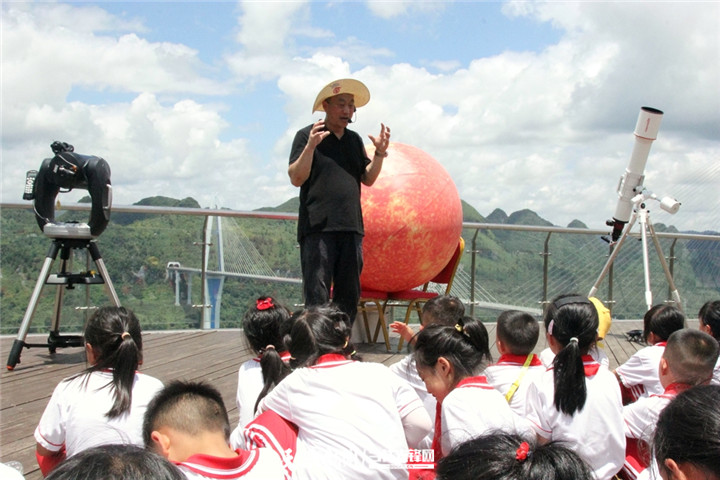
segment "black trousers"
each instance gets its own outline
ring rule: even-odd
[[[350,317],[351,326],[355,319],[361,291],[360,282],[360,276],[363,264],[362,251],[362,235],[351,232],[325,232],[309,234],[303,237],[300,243],[301,263],[303,278],[303,290],[306,306],[313,306],[325,304],[330,301],[332,287],[332,302]]]

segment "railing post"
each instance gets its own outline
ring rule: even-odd
[[[669,269],[670,275],[674,280],[674,262],[676,258],[675,255],[675,248],[677,241],[675,238],[671,244],[669,258],[668,256],[669,264]],[[669,283],[668,286],[667,301],[671,301],[673,299],[672,292],[672,287]]]
[[[205,215],[205,218],[203,226],[203,242],[194,242],[194,245],[199,245],[202,247],[201,260],[201,300],[200,304],[195,304],[191,307],[201,309],[200,325],[202,329],[210,328],[206,321],[207,312],[209,307],[206,302],[207,294],[208,294],[206,281],[207,273],[207,259],[209,246],[213,244],[208,239],[208,229],[211,217],[210,215]]]
[[[479,229],[475,229],[475,233],[473,237],[472,243],[471,258],[471,279],[470,302],[470,314],[473,318],[475,315],[475,290],[476,268],[476,262],[477,246],[476,248],[477,237],[479,233]]]
[[[548,303],[549,305],[548,296],[548,285],[549,255],[550,257],[549,248],[549,242],[552,232],[548,232],[548,234],[544,243],[544,249],[541,254],[543,257],[543,297],[541,302],[543,315],[544,316]]]

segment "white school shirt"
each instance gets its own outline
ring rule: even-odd
[[[666,342],[659,342],[651,346],[645,347],[637,351],[623,364],[617,367],[616,372],[625,387],[631,390],[635,397],[646,397],[654,394],[658,395],[663,393],[664,389],[660,383],[658,370],[660,361],[664,352]]]
[[[504,396],[507,394],[513,385],[518,380],[524,369],[525,371],[517,389],[509,402],[510,407],[515,414],[522,417],[525,413],[525,398],[527,394],[528,386],[531,383],[546,370],[538,356],[533,354],[532,359],[526,370],[523,367],[527,357],[526,355],[515,355],[505,354],[500,357],[496,363],[487,367],[483,372],[483,374],[491,385]]]
[[[238,373],[238,379],[236,395],[236,404],[238,409],[239,417],[238,428],[241,430],[251,421],[256,417],[255,411],[255,406],[258,397],[264,386],[264,382],[260,363],[261,357],[255,357],[243,363],[240,367]],[[290,358],[290,353],[286,352],[279,352],[283,361],[287,362]]]
[[[640,398],[636,401],[623,407],[624,428],[627,439],[626,459],[623,468],[624,476],[630,479],[637,479],[644,470],[645,460],[638,445],[639,441],[645,442],[648,446],[651,442],[659,416],[662,411],[677,395],[692,386],[686,384],[674,383],[666,388],[663,394]]]
[[[467,440],[494,430],[501,430],[508,433],[524,433],[516,420],[515,416],[504,397],[488,383],[485,376],[476,376],[461,380],[457,385],[443,400],[441,407],[441,425],[440,442],[443,456],[447,456],[454,447]]]
[[[649,443],[652,439],[657,421],[661,412],[670,402],[674,398],[681,392],[691,387],[686,384],[673,383],[667,387],[662,394],[638,399],[637,401],[623,407],[623,414],[626,437],[634,439],[642,440]]]
[[[435,422],[436,406],[437,402],[434,396],[428,392],[425,384],[420,377],[417,371],[416,363],[413,354],[409,354],[399,361],[389,367],[392,372],[412,387],[422,402],[430,418],[432,426]],[[429,448],[432,443],[434,428],[433,428],[419,446],[420,449]]]
[[[148,404],[163,385],[161,381],[153,377],[136,372],[132,392],[131,408],[129,412],[113,419],[108,419],[105,415],[111,408],[114,402],[113,389],[107,385],[112,382],[112,370],[94,372],[62,381],[57,385],[34,433],[37,442],[50,451],[57,452],[65,445],[67,456],[72,456],[86,449],[101,445],[119,443],[143,446],[142,429],[143,417]]]
[[[408,446],[401,419],[410,413],[424,408],[416,393],[382,364],[353,362],[338,354],[328,354],[321,357],[315,365],[295,370],[278,384],[261,402],[261,410],[272,410],[298,426],[297,448],[293,468],[293,479],[332,480],[344,478],[376,480],[387,479],[408,479],[408,473],[405,467],[408,455]]]
[[[236,396],[236,404],[238,409],[239,419],[238,425],[241,429],[255,418],[254,408],[258,397],[264,385],[259,356],[245,362],[239,367]]]
[[[616,378],[612,373],[588,355],[583,357],[587,395],[584,407],[571,416],[557,410],[554,405],[554,388],[553,369],[549,368],[537,381],[529,386],[526,417],[532,422],[535,432],[543,438],[554,441],[561,441],[585,459],[594,471],[596,480],[611,479],[623,466],[626,442],[623,423],[621,394]]]
[[[720,358],[719,356],[715,367],[713,373],[713,377],[711,381],[710,380],[710,384],[719,385],[720,385]]]
[[[188,480],[214,479],[223,480],[233,480],[237,479],[250,480],[283,480],[284,476],[284,468],[278,455],[271,449],[263,448],[251,450],[237,450],[238,456],[233,458],[223,458],[206,455],[194,455],[182,462],[174,462],[182,472]]]

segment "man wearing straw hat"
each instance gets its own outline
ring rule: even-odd
[[[365,150],[361,135],[347,128],[356,110],[369,102],[370,94],[364,83],[351,79],[342,79],[331,82],[321,90],[314,103],[313,112],[325,111],[325,118],[298,131],[293,142],[288,171],[292,184],[301,188],[298,227],[298,240],[300,244],[305,306],[320,305],[329,302],[332,288],[332,299],[354,322],[360,293],[360,275],[362,268],[362,240],[364,233],[360,199],[361,183],[371,187],[379,175],[389,146],[390,130],[383,123],[378,137],[368,135],[376,150],[371,160]]]

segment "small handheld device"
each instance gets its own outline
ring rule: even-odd
[[[25,189],[24,187],[23,200],[34,200],[34,190],[35,180],[37,176],[38,172],[37,170],[29,170],[26,174]]]

